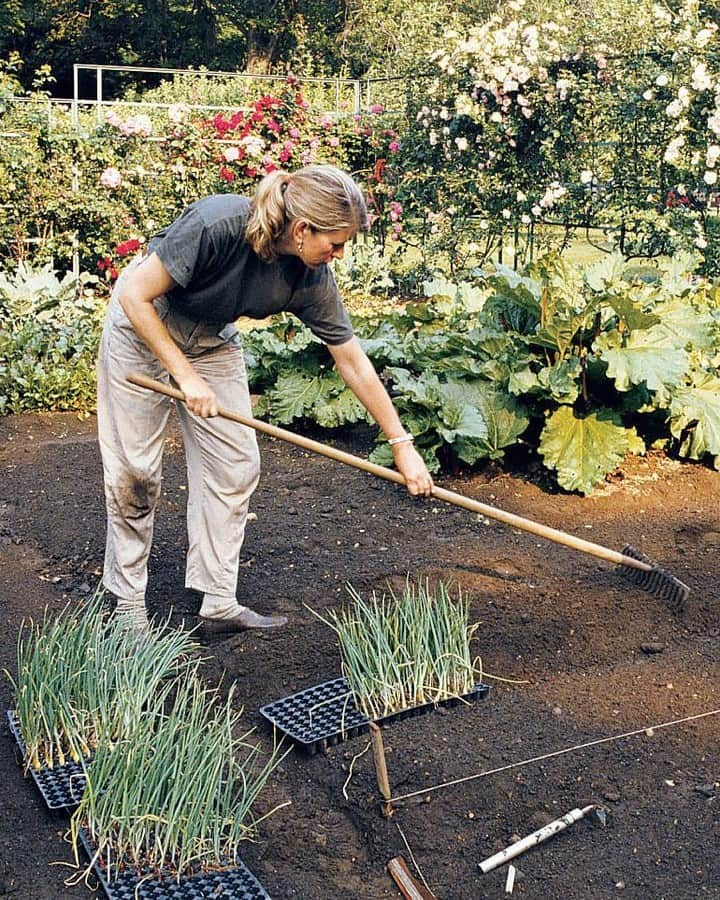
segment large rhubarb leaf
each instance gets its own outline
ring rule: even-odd
[[[707,350],[715,345],[715,324],[712,315],[708,312],[701,312],[696,309],[688,302],[682,298],[675,298],[659,305],[655,309],[660,318],[660,323],[657,330],[668,337],[669,342],[682,346],[697,349]]]
[[[614,283],[621,279],[625,266],[624,258],[621,253],[615,252],[586,267],[583,272],[584,280],[591,289],[598,292],[606,291]]]
[[[465,382],[458,381],[440,385],[440,403],[439,414],[443,422],[437,429],[453,446],[459,458],[472,465],[482,458],[502,458],[504,448],[516,442],[518,438],[526,429],[530,420],[526,408],[513,397],[493,384],[485,381]],[[453,399],[456,404],[463,402],[463,415],[454,422],[449,421],[448,410],[453,410]]]
[[[618,417],[608,412],[592,414],[584,418],[577,418],[570,406],[562,406],[550,416],[541,435],[539,450],[547,467],[556,470],[558,483],[568,491],[576,490],[586,495],[610,473],[616,469],[627,453],[644,453],[645,446],[633,428],[625,428]]]
[[[695,271],[698,263],[698,257],[696,253],[688,251],[679,251],[671,256],[658,262],[659,269],[663,272],[662,283],[665,292],[671,294],[682,294],[687,293],[691,283],[689,277],[691,273]]]
[[[459,382],[451,382],[438,385],[438,414],[439,420],[437,429],[447,443],[452,443],[459,436],[474,437],[484,439],[488,437],[488,426],[483,410],[479,405],[484,398],[483,389],[488,383],[482,382],[479,388],[474,384]]]
[[[609,376],[615,380],[616,389],[626,392],[633,385],[645,383],[649,390],[660,390],[665,386],[675,386],[679,384],[688,367],[689,361],[688,353],[659,326],[643,331],[634,331],[625,338],[618,332],[612,332],[601,335],[593,344],[593,348],[607,364]]]
[[[294,420],[306,417],[312,411],[323,394],[322,378],[318,376],[312,377],[295,372],[286,372],[279,376],[269,398],[266,398],[266,407],[272,419],[278,423],[289,424]]]
[[[376,366],[381,368],[387,365],[395,365],[404,363],[407,355],[405,336],[398,333],[397,329],[392,323],[383,322],[368,336],[360,339],[360,343],[368,356]]]
[[[654,313],[645,312],[639,302],[635,300],[627,293],[613,293],[606,296],[606,301],[617,315],[625,324],[630,331],[641,329],[648,329],[661,322],[661,317]]]
[[[579,379],[581,372],[581,366],[580,359],[576,356],[572,356],[552,366],[545,367],[538,372],[538,384],[545,389],[547,396],[559,403],[569,404],[574,402],[580,391],[580,384]]]
[[[708,375],[692,388],[681,388],[675,392],[671,405],[670,425],[673,436],[681,441],[680,455],[699,460],[707,453],[716,456],[720,455],[720,379],[712,375]]]
[[[321,427],[334,428],[369,420],[367,412],[352,391],[348,388],[335,369],[315,376],[310,376],[297,372],[286,372],[280,375],[274,387],[265,393],[258,409],[258,414],[268,414],[273,422],[287,424],[299,419],[306,418],[315,420]]]
[[[580,381],[581,365],[578,356],[572,356],[552,366],[544,366],[535,373],[529,366],[511,373],[508,382],[508,390],[515,396],[526,394],[533,398],[545,397],[562,404],[572,404],[580,393]]]
[[[415,375],[406,369],[397,367],[389,367],[385,372],[392,380],[394,384],[393,395],[399,394],[412,401],[433,410],[437,405],[439,380],[434,374],[423,373],[419,376]]]
[[[349,388],[345,388],[334,396],[324,396],[320,398],[313,408],[313,415],[319,426],[327,428],[336,428],[346,425],[369,420],[369,417],[364,407]]]
[[[483,306],[483,313],[488,321],[503,329],[509,328],[521,334],[533,334],[540,320],[540,298],[542,294],[542,286],[538,280],[522,276],[505,266],[497,265],[495,274],[487,276],[488,282],[494,291]]]

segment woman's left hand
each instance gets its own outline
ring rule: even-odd
[[[404,477],[408,491],[414,496],[432,496],[433,480],[422,458],[412,444],[408,442],[395,445],[393,449],[395,466]]]

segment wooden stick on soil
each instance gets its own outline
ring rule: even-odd
[[[391,817],[394,811],[390,801],[392,794],[389,782],[384,746],[381,730],[374,722],[370,722],[369,727],[377,782],[381,795],[385,802],[382,806],[382,812],[385,817]]]
[[[390,860],[387,866],[388,871],[397,885],[406,900],[438,900],[435,896],[412,876],[405,861],[401,855]]]

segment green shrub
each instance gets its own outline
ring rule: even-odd
[[[84,274],[77,280],[69,273],[59,280],[49,263],[36,271],[21,264],[13,277],[0,273],[0,415],[28,410],[73,410],[84,413],[94,409],[96,388],[95,366],[101,326],[105,306],[92,289],[98,278]]]

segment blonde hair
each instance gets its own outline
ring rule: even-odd
[[[293,173],[277,170],[265,176],[259,184],[252,202],[245,234],[247,242],[262,260],[271,261],[277,257],[279,244],[289,225],[300,219],[307,221],[312,230],[324,232],[351,229],[355,232],[368,229],[368,215],[364,197],[358,186],[348,174],[330,165],[309,165]]]

